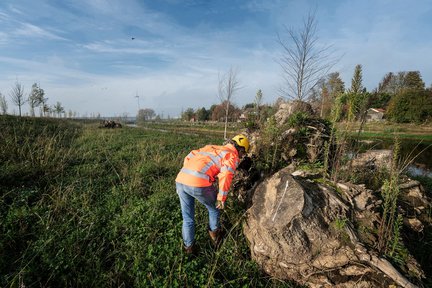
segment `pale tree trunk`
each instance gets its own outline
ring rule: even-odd
[[[240,89],[238,80],[237,79],[237,71],[231,67],[229,71],[223,76],[219,76],[218,95],[222,103],[226,104],[225,111],[225,122],[224,135],[224,139],[227,139],[227,130],[229,110],[232,98],[235,92]]]
[[[21,83],[17,82],[16,82],[12,89],[12,90],[10,93],[11,98],[13,103],[18,106],[19,110],[19,116],[22,117],[21,108],[24,104],[26,102],[24,98],[24,87]]]

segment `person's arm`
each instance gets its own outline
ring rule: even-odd
[[[225,157],[222,162],[222,166],[219,174],[218,175],[219,182],[218,183],[219,188],[217,198],[217,205],[223,207],[228,195],[228,191],[229,191],[235,171],[238,165],[239,160],[237,156],[229,152]],[[223,203],[219,203],[219,201],[222,202]]]

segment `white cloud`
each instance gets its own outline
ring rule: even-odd
[[[66,40],[66,39],[55,34],[35,25],[28,23],[22,23],[20,28],[16,29],[13,33],[13,35],[27,37],[42,38],[54,40]]]
[[[6,33],[2,32],[0,32],[0,46],[8,43],[9,41],[9,37]]]
[[[147,54],[162,55],[166,56],[171,54],[168,49],[153,47],[156,45],[150,45],[150,48],[140,47],[134,48],[130,47],[123,47],[112,45],[108,43],[97,42],[95,43],[91,43],[83,45],[83,47],[89,50],[100,53],[105,53],[128,54]]]
[[[7,14],[0,11],[0,20],[3,21],[8,20],[10,18],[8,14],[7,16]]]
[[[20,9],[16,8],[17,7],[13,5],[9,5],[9,7],[8,7],[10,11],[14,12],[15,14],[22,15],[24,14]]]

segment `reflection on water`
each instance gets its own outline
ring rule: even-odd
[[[400,140],[400,158],[404,163],[411,162],[413,163],[407,168],[409,174],[417,176],[425,176],[432,177],[432,142],[424,142],[409,140]],[[388,140],[377,140],[373,141],[361,141],[361,150],[378,149],[393,149],[394,145],[394,141]],[[412,161],[410,160],[415,159]]]
[[[424,176],[432,178],[432,171],[412,164],[413,165],[409,165],[406,172],[411,175],[416,176]]]

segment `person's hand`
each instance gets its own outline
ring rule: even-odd
[[[216,208],[219,209],[224,209],[224,202],[223,202],[219,200],[217,200],[216,203]]]

